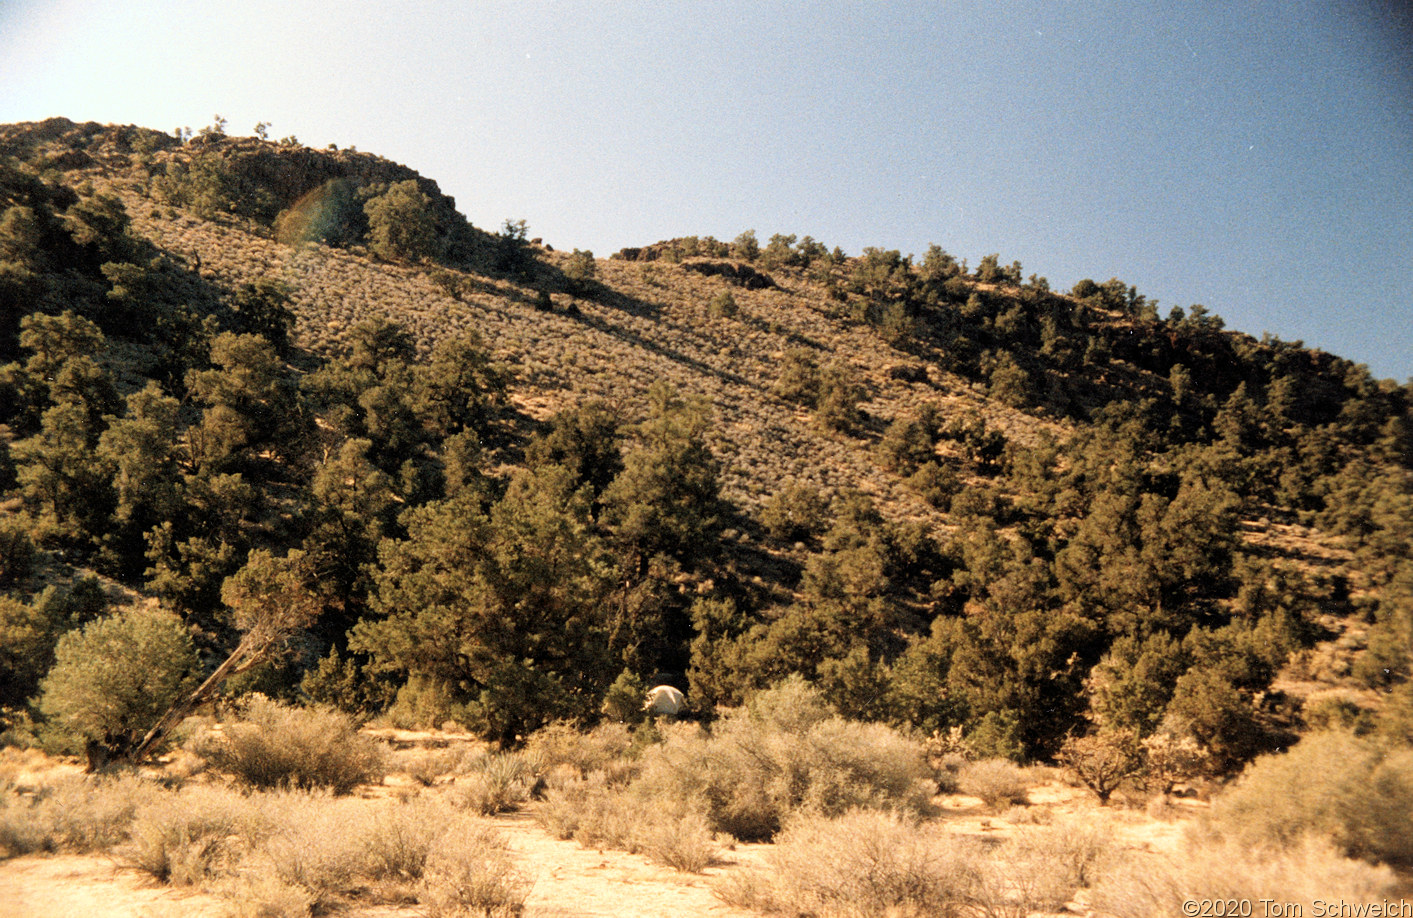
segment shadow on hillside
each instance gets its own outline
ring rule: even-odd
[[[723,516],[724,531],[733,530],[739,534],[736,539],[722,539],[722,552],[734,570],[729,590],[742,608],[764,608],[790,599],[788,592],[782,592],[782,586],[788,591],[798,585],[803,575],[803,567],[798,561],[771,547],[771,539],[762,524],[732,504]]]
[[[577,322],[698,373],[738,386],[754,386],[753,382],[737,374],[719,369],[681,351],[648,338],[639,333],[601,317],[580,310],[567,314]],[[591,300],[605,308],[656,321],[661,309],[655,304],[614,291],[609,291]]]
[[[763,320],[755,316],[744,315],[738,313],[733,319],[739,323],[761,333],[778,336],[784,339],[789,346],[800,347],[818,351],[828,351],[828,346],[821,342],[793,330],[782,327],[777,323]]]

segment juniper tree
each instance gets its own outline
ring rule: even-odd
[[[430,209],[431,199],[421,191],[416,180],[410,179],[389,185],[383,192],[369,197],[363,206],[367,216],[369,249],[378,257],[390,260],[401,259],[415,260],[432,257],[438,254],[438,245],[436,224]]]

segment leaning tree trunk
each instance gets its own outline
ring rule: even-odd
[[[170,732],[197,708],[211,697],[226,679],[253,666],[263,658],[267,647],[256,647],[243,640],[221,665],[192,693],[172,706],[125,757],[128,762],[134,765],[141,764],[152,751],[160,745]]]

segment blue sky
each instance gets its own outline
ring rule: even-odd
[[[407,164],[439,182],[475,224],[491,229],[514,217],[555,247],[611,252],[677,235],[806,234],[853,254],[870,245],[921,254],[933,241],[973,264],[992,251],[1065,289],[1082,277],[1120,277],[1167,308],[1203,303],[1240,331],[1298,339],[1368,365],[1377,377],[1413,378],[1413,34],[1405,5],[1396,0],[1152,3],[1137,2],[819,3],[792,2],[398,3],[229,2],[12,0],[0,7],[0,122],[65,117],[170,129],[226,116],[230,133],[250,133],[259,120],[312,146],[351,145]]]

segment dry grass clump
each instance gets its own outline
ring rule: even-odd
[[[433,803],[416,800],[405,803],[379,808],[372,813],[365,839],[364,860],[361,871],[365,877],[394,886],[415,882],[423,876],[429,855],[438,838],[464,823]]]
[[[885,726],[848,721],[833,714],[814,690],[797,679],[758,695],[750,707],[727,712],[709,733],[687,726],[667,731],[664,742],[645,752],[642,777],[633,786],[654,800],[699,801],[714,830],[743,839],[764,839],[773,836],[792,812],[805,809],[825,815],[838,815],[855,808],[896,809],[913,813],[926,812],[935,787],[921,744]]]
[[[961,793],[981,798],[987,805],[996,810],[1026,801],[1030,779],[1025,769],[1008,760],[996,758],[990,758],[967,763],[959,770],[956,786]]]
[[[511,914],[484,908],[510,908],[523,899],[523,889],[489,828],[435,798],[401,802],[334,797],[328,790],[244,794],[230,787],[193,785],[174,792],[135,777],[113,780],[65,779],[43,790],[34,803],[18,803],[8,796],[0,823],[0,835],[12,855],[38,850],[112,850],[119,859],[170,885],[195,887],[235,900],[237,916],[300,916],[337,909],[353,901],[407,905],[425,903],[442,914]],[[483,902],[482,911],[456,912],[446,902]],[[429,879],[429,865],[442,863],[440,879]],[[484,898],[494,889],[502,890],[497,899]]]
[[[286,884],[301,888],[309,894],[316,908],[331,907],[361,887],[379,862],[368,855],[370,844],[379,827],[375,816],[362,801],[330,798],[322,794],[281,794],[282,819],[260,846],[258,860]]]
[[[246,784],[266,788],[326,788],[336,793],[346,793],[358,784],[381,780],[384,770],[383,748],[374,740],[359,733],[351,717],[330,709],[289,707],[256,694],[245,701],[239,721],[226,725],[223,735],[204,733],[193,740],[193,750],[221,770],[230,772]]]
[[[570,766],[581,776],[597,771],[616,769],[632,756],[633,736],[627,725],[620,723],[604,723],[587,732],[576,728],[571,724],[560,721],[544,727],[530,736],[526,743],[526,752],[540,757],[548,770],[558,766]]]
[[[1232,787],[1214,801],[1210,824],[1214,831],[1249,845],[1265,844],[1292,845],[1308,834],[1330,839],[1344,855],[1402,866],[1413,866],[1413,750],[1385,748],[1375,741],[1343,731],[1309,735],[1285,754],[1260,757]]]
[[[544,800],[535,810],[536,821],[548,831],[560,839],[574,839],[584,846],[601,849],[610,848],[643,854],[654,862],[685,872],[700,872],[715,860],[720,850],[707,817],[690,801],[654,798],[637,788],[611,784],[600,771],[586,777],[559,782],[547,791]]]
[[[1078,889],[1091,887],[1110,870],[1116,859],[1117,852],[1110,832],[1092,822],[1073,819],[1025,829],[992,851],[978,875],[978,900],[1003,913],[1014,913],[1020,918],[1033,911],[1060,912]]]
[[[277,797],[281,821],[259,845],[255,859],[287,886],[304,890],[316,909],[329,909],[356,896],[362,900],[405,904],[422,900],[427,873],[436,853],[466,837],[486,837],[491,829],[434,801],[371,804],[363,800],[294,793]]]
[[[467,810],[486,816],[516,810],[527,801],[539,780],[538,758],[520,753],[501,753],[486,754],[465,764],[468,774],[458,780],[447,792],[447,799],[458,809]]]
[[[461,918],[465,916],[497,917],[521,915],[530,887],[529,882],[515,870],[504,841],[487,827],[480,827],[443,836],[427,861],[425,872],[417,891],[417,899],[429,918]]]
[[[1304,914],[1318,914],[1313,901],[1363,903],[1381,901],[1395,894],[1397,880],[1392,870],[1345,858],[1328,840],[1307,837],[1290,848],[1252,847],[1239,842],[1195,843],[1173,857],[1131,858],[1119,863],[1094,887],[1088,901],[1097,911],[1120,918],[1162,918],[1182,914],[1183,902],[1207,899],[1217,901],[1267,900],[1301,905]]]
[[[150,874],[159,881],[178,886],[202,885],[221,876],[232,874],[242,853],[242,845],[259,836],[264,821],[249,799],[222,788],[192,787],[177,793],[166,794],[144,805],[134,817],[128,844],[117,849],[119,856],[129,864]]]
[[[615,780],[613,760],[592,759],[605,765],[584,775],[556,773],[534,815],[556,837],[574,839],[587,846],[628,850],[683,871],[700,871],[718,855],[717,832],[747,839],[769,839],[794,812],[834,816],[859,808],[891,809],[916,814],[926,812],[934,787],[921,745],[882,725],[853,722],[836,716],[815,690],[794,679],[757,696],[750,707],[725,713],[709,732],[689,723],[664,726],[663,741],[643,752],[641,773],[631,781]],[[576,748],[569,737],[550,735],[559,748]]]
[[[895,813],[856,811],[832,819],[811,815],[797,816],[784,828],[768,856],[766,870],[741,872],[717,885],[717,894],[730,904],[768,912],[817,915],[821,918],[864,918],[871,916],[959,915],[967,905],[980,854],[980,844],[972,839],[943,837],[938,831]]]
[[[316,901],[307,890],[287,882],[272,873],[260,871],[249,871],[221,880],[210,887],[212,892],[228,900],[226,915],[230,918],[309,918]]]
[[[718,884],[717,893],[730,904],[768,912],[815,915],[824,918],[860,918],[934,915],[985,918],[1022,918],[1034,912],[1061,912],[1079,888],[1092,883],[1109,858],[1110,846],[1094,831],[1075,825],[1047,827],[1021,832],[1013,840],[992,844],[973,838],[947,834],[939,827],[896,812],[856,810],[833,819],[804,813],[791,818],[768,855],[765,870],[743,871]]]
[[[386,760],[387,771],[405,773],[418,784],[425,787],[430,787],[436,784],[439,780],[455,771],[461,758],[460,750],[444,748],[442,749],[407,749],[392,753]]]
[[[12,794],[0,795],[0,857],[8,858],[39,851],[64,851],[78,853],[105,850],[126,840],[135,815],[141,807],[163,794],[159,787],[134,775],[106,776],[66,775],[40,782],[29,799]]]

